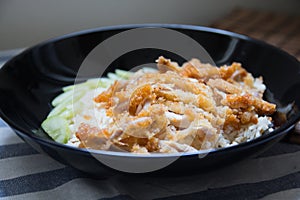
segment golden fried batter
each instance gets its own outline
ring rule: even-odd
[[[75,134],[81,142],[81,146],[98,149],[108,148],[107,146],[112,145],[126,151],[141,153],[154,152],[162,152],[195,151],[203,149],[216,148],[219,136],[242,130],[258,122],[259,116],[270,115],[276,111],[276,105],[265,101],[261,98],[266,86],[262,85],[262,78],[255,78],[238,63],[234,63],[229,66],[216,67],[209,64],[204,64],[195,58],[181,66],[163,57],[159,57],[157,61],[158,72],[148,72],[138,71],[128,80],[122,82],[117,81],[94,99],[98,109],[105,109],[106,115],[112,119],[103,130],[82,124]]]

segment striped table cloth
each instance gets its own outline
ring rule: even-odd
[[[300,199],[300,145],[286,143],[280,142],[258,157],[247,159],[233,165],[224,167],[207,173],[196,172],[192,175],[182,175],[162,177],[152,176],[130,176],[122,174],[117,174],[113,176],[95,179],[70,167],[62,165],[46,155],[40,154],[23,141],[2,121],[0,121],[0,199],[18,199],[22,200],[27,199],[33,200],[38,199],[112,199],[116,200],[133,199],[236,199],[264,199],[268,200],[279,199]]]
[[[162,177],[154,176],[131,176],[120,174],[108,177],[104,175],[102,178],[95,179],[70,167],[62,165],[46,155],[41,154],[22,141],[0,118],[0,199],[18,199],[22,200],[47,199],[51,200],[56,199],[112,199],[116,200],[135,199],[224,199],[262,199],[266,200],[283,199],[300,199],[300,145],[280,142],[258,157],[249,158],[238,163],[208,172],[196,172],[191,175],[182,175]],[[251,28],[258,19],[251,23],[245,28],[240,28],[246,23],[240,22],[250,15],[247,11],[236,10],[226,18],[214,24],[214,27],[222,28],[243,33],[250,30],[254,30],[252,37],[258,37],[285,49],[299,58],[299,45],[294,45],[300,41],[294,38],[292,47],[285,45],[285,40],[278,38],[277,32],[273,32],[270,27],[265,30],[269,34],[261,34]],[[0,64],[13,54],[19,51],[1,53],[0,58]],[[287,18],[276,17],[278,23],[285,23]],[[295,35],[295,24],[288,29]]]

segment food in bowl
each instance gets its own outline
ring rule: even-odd
[[[42,127],[55,141],[82,148],[130,152],[137,153],[160,153],[193,152],[209,149],[222,148],[242,143],[256,138],[273,130],[271,116],[276,110],[276,105],[263,100],[263,94],[266,88],[261,77],[255,78],[238,63],[218,67],[202,63],[197,58],[185,63],[180,67],[177,63],[160,56],[157,61],[157,70],[150,70],[146,68],[133,72],[118,70],[114,73],[108,73],[108,78],[90,79],[83,83],[63,88],[64,92],[55,98],[51,103],[55,107],[49,114],[46,120],[42,123]]]

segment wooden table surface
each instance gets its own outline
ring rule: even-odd
[[[265,11],[254,10],[242,8],[237,8],[232,11],[226,16],[210,25],[211,27],[230,31],[245,35],[257,39],[262,40],[270,44],[280,48],[285,51],[294,56],[300,61],[300,15],[296,16],[281,13],[277,13]],[[298,123],[295,128],[293,132],[290,133],[286,139],[290,142],[300,144],[300,123]]]

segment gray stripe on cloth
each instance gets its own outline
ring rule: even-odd
[[[298,151],[300,151],[300,145],[298,144],[293,144],[285,142],[280,142],[276,144],[271,148],[259,155],[258,157],[265,157],[277,155],[281,154],[297,152]]]
[[[0,129],[2,127],[6,127],[7,126],[4,121],[0,118]]]
[[[72,180],[57,187],[53,189],[17,195],[0,198],[2,200],[25,200],[23,199],[38,200],[42,199],[45,200],[49,200],[58,199],[56,200],[64,199],[73,200],[82,199],[87,200],[91,199],[91,200],[103,198],[107,198],[116,196],[120,194],[117,189],[106,180],[96,180],[85,178],[78,178]]]
[[[42,154],[33,154],[35,155],[31,155],[16,157],[7,158],[3,159],[0,159],[0,171],[1,169],[0,177],[0,181],[3,180],[15,178],[21,176],[43,172],[61,168],[65,167],[65,166],[55,161],[51,158]]]
[[[286,190],[271,194],[266,196],[259,200],[299,200],[300,198],[300,188],[293,188],[295,189]]]
[[[21,143],[24,141],[18,137],[13,131],[11,128],[7,127],[0,127],[0,146],[3,145],[8,145],[12,144]]]
[[[254,159],[248,159],[213,171],[198,173],[197,172],[193,175],[183,176],[178,173],[179,176],[158,178],[152,177],[138,178],[140,177],[133,177],[129,179],[125,176],[120,176],[116,177],[115,184],[119,183],[119,186],[131,196],[139,199],[147,197],[149,199],[167,197],[173,195],[180,195],[203,191],[210,189],[226,187],[242,184],[258,183],[264,181],[271,181],[274,179],[294,173],[300,172],[300,151],[298,152]],[[127,184],[121,184],[125,182]]]
[[[16,143],[18,144],[13,144],[0,146],[0,159],[8,158],[10,157],[23,156],[27,155],[38,154],[38,152],[29,145],[25,143]]]
[[[279,192],[283,190],[291,189],[300,187],[300,181],[294,181],[296,180],[300,180],[300,172],[292,174],[272,180],[255,183],[249,183],[231,186],[229,187],[209,189],[205,191],[181,195],[171,196],[164,198],[157,198],[163,200],[176,200],[187,199],[185,200],[194,199],[201,199],[205,200],[214,199],[228,199],[233,200],[252,199],[256,199],[264,197],[264,196]],[[288,199],[287,197],[283,199]]]
[[[37,192],[41,191],[54,189],[59,186],[64,184],[76,178],[87,178],[86,174],[84,174],[70,167],[64,167],[64,168],[33,174],[17,177],[17,178],[0,181],[0,197],[9,196],[13,196],[21,194]]]

